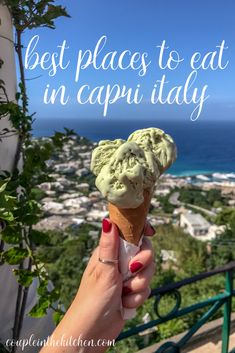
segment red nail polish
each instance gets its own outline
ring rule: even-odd
[[[122,291],[122,295],[126,295],[132,292],[132,290],[131,289],[127,287],[123,287]]]
[[[103,219],[102,224],[102,228],[104,233],[106,233],[110,232],[112,227],[112,223],[107,219],[105,219],[107,218]]]
[[[136,261],[134,262],[130,265],[130,269],[132,273],[136,272],[143,267],[142,263],[138,262],[140,261]]]

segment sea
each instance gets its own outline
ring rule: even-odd
[[[177,160],[169,170],[169,173],[178,176],[191,176],[200,174],[223,173],[235,173],[235,121],[172,121],[166,121],[146,120],[97,118],[98,119],[52,119],[38,118],[34,124],[33,135],[36,137],[48,136],[52,135],[54,131],[62,131],[64,127],[72,129],[80,135],[85,137],[95,142],[104,139],[112,139],[121,138],[126,139],[134,130],[150,127],[157,127],[162,129],[173,137],[176,143],[178,150],[178,156]]]

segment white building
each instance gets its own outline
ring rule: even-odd
[[[175,255],[175,252],[171,250],[168,250],[162,249],[160,254],[163,262],[169,262],[167,261],[177,262],[177,259]]]
[[[104,211],[93,209],[87,213],[86,216],[87,221],[91,222],[98,221],[100,222],[101,221],[109,215],[108,211]]]
[[[83,176],[85,176],[89,174],[91,172],[87,169],[89,168],[80,168],[82,169],[78,169],[75,174],[80,177]]]
[[[155,196],[167,196],[171,191],[171,189],[169,188],[157,188],[154,193]]]
[[[72,207],[77,208],[84,207],[86,208],[90,206],[91,205],[91,201],[88,197],[84,196],[80,197],[72,199],[68,199],[64,201],[65,208],[66,207]]]
[[[184,214],[181,214],[180,219],[180,227],[184,228],[186,232],[188,232],[191,236],[196,237],[204,236],[208,234],[210,226],[210,223],[201,215],[188,212]]]
[[[57,202],[51,201],[49,202],[45,202],[43,205],[42,209],[46,212],[56,213],[62,211],[64,207],[63,204]]]
[[[180,215],[180,226],[188,233],[199,240],[204,241],[209,241],[215,239],[217,235],[221,234],[225,231],[225,226],[223,226],[211,225],[203,216],[199,214],[195,214],[191,212],[188,212]]]
[[[56,164],[54,168],[56,172],[58,172],[64,174],[71,174],[75,173],[75,172],[77,168],[77,166],[72,163],[63,163],[59,164]]]
[[[89,191],[90,185],[87,183],[83,183],[76,185],[77,189],[82,191],[85,192]]]

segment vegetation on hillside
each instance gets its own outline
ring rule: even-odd
[[[221,191],[216,189],[212,189],[208,191],[203,191],[199,188],[195,187],[190,187],[188,188],[184,188],[180,191],[180,195],[179,200],[183,203],[188,204],[192,204],[206,209],[210,209],[213,207],[222,207],[224,204],[225,198],[221,195]]]

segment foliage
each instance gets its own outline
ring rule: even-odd
[[[89,255],[97,244],[97,243],[88,236],[88,232],[94,229],[91,225],[84,224],[75,229],[70,228],[63,232],[55,231],[48,231],[48,242],[38,247],[37,252],[38,256],[45,265],[48,273],[55,286],[60,290],[61,296],[61,300],[67,309],[68,308],[75,295],[88,260],[84,255],[89,256]]]
[[[216,216],[216,223],[219,225],[225,225],[225,229],[224,232],[216,237],[211,244],[211,255],[208,261],[210,268],[223,265],[229,262],[234,260],[235,256],[235,210],[231,208],[225,208]]]
[[[48,289],[49,278],[42,262],[37,256],[36,247],[47,243],[48,239],[48,235],[41,231],[37,231],[32,227],[39,221],[42,216],[41,207],[36,198],[38,185],[43,182],[48,181],[48,174],[50,170],[46,162],[57,149],[53,141],[46,141],[39,144],[37,140],[33,140],[29,143],[24,144],[24,151],[25,161],[22,172],[15,171],[13,175],[6,178],[4,174],[1,177],[0,186],[1,184],[0,201],[0,218],[6,222],[6,228],[2,231],[1,236],[2,241],[13,245],[1,253],[1,259],[5,262],[11,265],[19,265],[19,269],[15,271],[19,284],[27,288],[32,282],[35,277],[39,280],[38,294],[39,298],[38,302],[32,310],[30,314],[35,317],[45,315],[46,311],[49,307],[53,307],[55,301],[59,299],[59,291]],[[63,134],[63,141],[69,140],[69,135]],[[27,261],[28,265],[24,267],[23,260]]]
[[[219,207],[223,205],[224,203],[224,199],[221,194],[221,191],[216,189],[212,189],[208,191],[200,191],[202,190],[196,187],[187,187],[189,188],[184,188],[180,190],[180,195],[179,200],[184,203],[188,204],[192,204],[203,208],[210,209],[213,207]]]
[[[11,222],[14,220],[13,211],[16,210],[16,198],[11,196],[6,190],[7,185],[10,179],[8,177],[7,179],[0,181],[0,219],[6,221]]]
[[[0,353],[9,353],[9,349],[8,351],[4,345],[0,343]]]
[[[177,277],[180,278],[188,277],[192,276],[197,273],[205,270],[206,266],[206,262],[207,256],[205,244],[193,238],[189,235],[184,233],[182,229],[171,225],[168,226],[160,226],[158,227],[154,243],[154,249],[158,254],[162,249],[174,251],[177,265]]]
[[[9,9],[13,18],[13,22],[16,30],[23,31],[26,29],[31,29],[41,27],[48,27],[54,30],[55,26],[54,20],[59,17],[64,16],[69,17],[66,11],[66,9],[59,5],[54,5],[55,1],[53,0],[29,0],[25,1],[19,0],[4,0],[3,2]]]
[[[34,114],[30,114],[28,110],[28,102],[22,52],[22,33],[27,29],[42,27],[55,28],[55,19],[62,16],[69,16],[62,6],[54,5],[54,0],[32,0],[28,1],[14,0],[4,0],[3,4],[7,6],[11,14],[16,34],[15,47],[19,65],[20,81],[15,101],[9,101],[4,81],[0,81],[1,98],[0,103],[0,119],[9,119],[11,126],[0,131],[0,141],[13,135],[17,136],[18,142],[12,169],[10,173],[1,171],[0,178],[0,220],[3,230],[0,234],[1,245],[0,250],[1,262],[17,265],[14,271],[18,282],[17,302],[13,332],[13,339],[17,341],[19,337],[25,313],[25,305],[29,287],[35,278],[38,283],[38,301],[29,314],[34,317],[40,317],[46,314],[48,307],[56,309],[57,317],[62,314],[58,289],[49,287],[49,278],[43,264],[36,255],[36,247],[46,242],[47,235],[34,229],[34,225],[42,218],[42,211],[39,203],[40,193],[38,185],[49,180],[48,176],[50,169],[47,164],[47,160],[67,142],[74,133],[68,129],[63,133],[56,133],[52,139],[38,142],[32,138],[31,133]],[[1,58],[0,69],[4,69],[4,63]],[[20,161],[24,163],[21,171],[19,169]],[[4,250],[4,242],[8,244],[7,250]],[[55,308],[54,302],[58,302],[57,308]],[[12,348],[13,353],[16,348]]]
[[[174,205],[172,205],[169,201],[169,195],[165,195],[167,196],[162,196],[158,198],[159,201],[161,205],[163,212],[167,214],[172,214],[174,210]]]
[[[215,222],[216,224],[221,225],[228,225],[234,229],[235,229],[235,210],[232,208],[224,208],[217,216]]]

